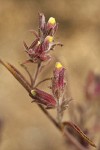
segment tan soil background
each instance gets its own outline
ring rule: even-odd
[[[40,0],[8,0],[0,0],[0,57],[4,60],[9,62],[14,65],[25,74],[23,70],[20,66],[21,62],[28,58],[24,52],[23,41],[24,39],[29,45],[35,37],[28,32],[29,29],[37,29],[38,19],[38,11],[44,12],[47,19],[51,16],[55,17],[59,24],[59,29],[56,36],[56,40],[61,41],[65,46],[61,48],[57,47],[53,54],[53,58],[56,56],[54,63],[56,59],[62,62],[66,69],[68,75],[70,87],[71,95],[75,100],[75,102],[82,102],[84,98],[83,88],[85,84],[85,80],[89,70],[94,70],[100,74],[100,0],[62,0],[60,1],[56,0],[52,1]],[[39,109],[35,104],[31,104],[31,99],[23,88],[4,67],[0,65],[0,119],[2,124],[0,131],[0,150],[48,150],[46,149],[55,150],[65,150],[66,146],[63,139],[61,134],[59,132]],[[44,71],[42,77],[47,77],[51,75],[52,71],[53,63],[47,67],[48,71]],[[35,71],[32,65],[28,65],[31,71]],[[65,118],[67,118],[67,112],[66,110]],[[44,88],[45,90],[46,85],[45,83]],[[55,113],[51,111],[51,113]]]

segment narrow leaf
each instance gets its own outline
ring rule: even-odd
[[[28,52],[29,49],[25,41],[23,41],[24,46]]]
[[[36,38],[36,40],[32,42],[32,43],[29,47],[29,49],[34,49],[34,48],[38,42],[39,40],[39,38]]]
[[[21,73],[12,65],[8,63],[6,63],[1,60],[0,59],[0,63],[9,70],[11,74],[15,77],[26,90],[30,93],[31,89],[31,87],[29,83]]]
[[[28,30],[36,36],[36,38],[39,38],[38,33],[34,30]]]
[[[63,125],[67,127],[68,126],[69,126],[77,132],[82,138],[88,142],[88,144],[89,144],[94,147],[95,147],[97,146],[93,143],[94,142],[90,140],[83,132],[78,126],[71,122],[63,122]]]

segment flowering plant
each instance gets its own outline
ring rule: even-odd
[[[56,32],[58,27],[58,22],[57,24],[55,18],[51,17],[49,19],[47,23],[46,23],[44,14],[40,13],[39,16],[39,23],[38,34],[36,31],[32,30],[31,31],[35,36],[36,38],[29,47],[28,47],[26,43],[24,41],[24,45],[26,49],[26,51],[30,57],[30,59],[28,61],[37,63],[42,61],[46,61],[51,59],[51,58],[50,54],[48,54],[50,50],[53,50],[56,45],[61,45],[62,47],[62,44],[60,43],[55,43],[54,40],[54,36]]]
[[[30,78],[30,82],[12,65],[10,63],[6,63],[0,59],[0,63],[8,69],[12,74],[27,91],[32,99],[32,102],[36,102],[37,104],[40,108],[58,129],[63,133],[64,133],[66,139],[68,139],[78,148],[76,149],[85,150],[87,149],[84,144],[80,143],[80,141],[78,142],[77,138],[68,130],[77,132],[79,138],[80,138],[84,141],[89,145],[89,144],[94,147],[96,147],[94,143],[89,139],[75,123],[68,121],[63,122],[62,120],[64,113],[64,112],[68,106],[70,101],[72,100],[72,98],[68,99],[65,93],[66,87],[67,86],[65,80],[65,69],[60,62],[56,62],[55,66],[53,70],[53,74],[52,77],[44,79],[41,81],[37,82],[37,79],[40,72],[43,68],[43,62],[47,62],[51,60],[51,58],[50,51],[54,49],[56,45],[62,46],[62,44],[58,42],[59,43],[55,43],[55,41],[54,37],[56,32],[58,28],[58,22],[57,24],[55,18],[51,17],[49,19],[47,23],[46,23],[44,14],[40,12],[39,17],[39,21],[38,34],[36,31],[32,30],[30,31],[35,35],[35,39],[29,47],[24,41],[25,50],[29,56],[29,59],[23,62],[21,65],[26,71],[28,74]],[[51,82],[50,89],[50,93],[46,92],[45,91],[38,88],[39,85],[48,80],[52,81]],[[34,78],[28,70],[27,66],[26,68],[27,63],[36,63],[37,65],[36,72],[34,76]],[[57,119],[53,119],[55,118],[49,113],[48,109],[50,109],[53,108],[57,111]]]

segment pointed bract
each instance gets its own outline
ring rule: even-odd
[[[36,89],[31,90],[31,93],[33,97],[37,103],[42,104],[46,106],[48,107],[46,108],[50,107],[51,107],[51,108],[56,106],[56,102],[53,96],[41,90],[36,88]]]
[[[55,97],[58,99],[63,95],[64,91],[64,85],[65,87],[64,78],[64,74],[65,70],[61,64],[60,62],[57,62],[54,69],[53,73],[52,86],[52,91]]]

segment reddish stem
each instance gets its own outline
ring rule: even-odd
[[[39,62],[37,66],[36,72],[34,78],[32,85],[32,87],[35,87],[35,84],[40,70],[41,66],[41,62]]]
[[[36,87],[37,87],[42,83],[46,81],[53,79],[51,78],[45,78],[47,79],[43,79],[43,80],[38,82],[35,86]]]

